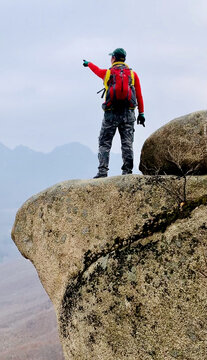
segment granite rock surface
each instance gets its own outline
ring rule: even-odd
[[[153,133],[145,142],[142,148],[139,169],[144,174],[151,174],[186,175],[207,174],[207,111],[199,111],[175,119],[169,122]]]
[[[12,233],[12,237],[23,256],[31,260],[37,270],[40,280],[52,301],[56,311],[60,338],[66,360],[114,359],[145,360],[171,360],[175,359],[204,360],[207,356],[207,245],[207,176],[192,176],[185,179],[169,176],[146,176],[129,175],[102,179],[83,181],[69,181],[58,184],[29,199],[17,213]]]

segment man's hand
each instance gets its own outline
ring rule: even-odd
[[[83,60],[83,65],[84,67],[88,67],[89,62],[85,60]]]
[[[145,126],[145,120],[144,113],[140,113],[138,116],[137,120],[137,124],[143,125],[144,128]]]

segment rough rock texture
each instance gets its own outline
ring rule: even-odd
[[[207,111],[200,111],[184,116],[180,117],[171,121],[152,134],[145,142],[142,149],[139,168],[143,174],[170,174],[174,175],[199,174],[207,174]]]
[[[207,262],[205,258],[207,254],[207,176],[187,177],[185,193],[186,202],[182,201],[184,186],[183,180],[168,176],[142,176],[128,175],[118,177],[85,181],[70,181],[59,184],[33,197],[24,204],[17,214],[12,236],[23,256],[29,258],[36,267],[41,281],[56,309],[60,336],[66,360],[113,360],[141,360],[171,360],[175,359],[202,360],[207,359]]]

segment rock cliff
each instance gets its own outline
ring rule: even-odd
[[[207,176],[192,176],[185,179],[168,176],[144,176],[129,175],[88,181],[67,181],[46,190],[28,200],[18,212],[12,233],[12,237],[23,256],[31,260],[37,270],[40,279],[55,307],[58,322],[60,338],[66,360],[114,359],[147,360],[171,360],[175,359],[204,360],[207,356],[207,285]]]

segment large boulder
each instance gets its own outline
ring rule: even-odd
[[[57,315],[60,338],[66,360],[127,360],[151,359],[168,360],[178,359],[201,360],[206,359],[207,308],[207,176],[190,177],[184,182],[176,177],[127,175],[118,177],[85,181],[70,181],[59,184],[33,197],[24,204],[17,214],[12,233],[12,237],[24,257],[30,259],[36,268],[40,279],[54,305]]]
[[[207,111],[200,111],[174,119],[153,133],[145,142],[142,149],[139,168],[143,174],[170,174],[174,175],[201,174],[207,174]]]

